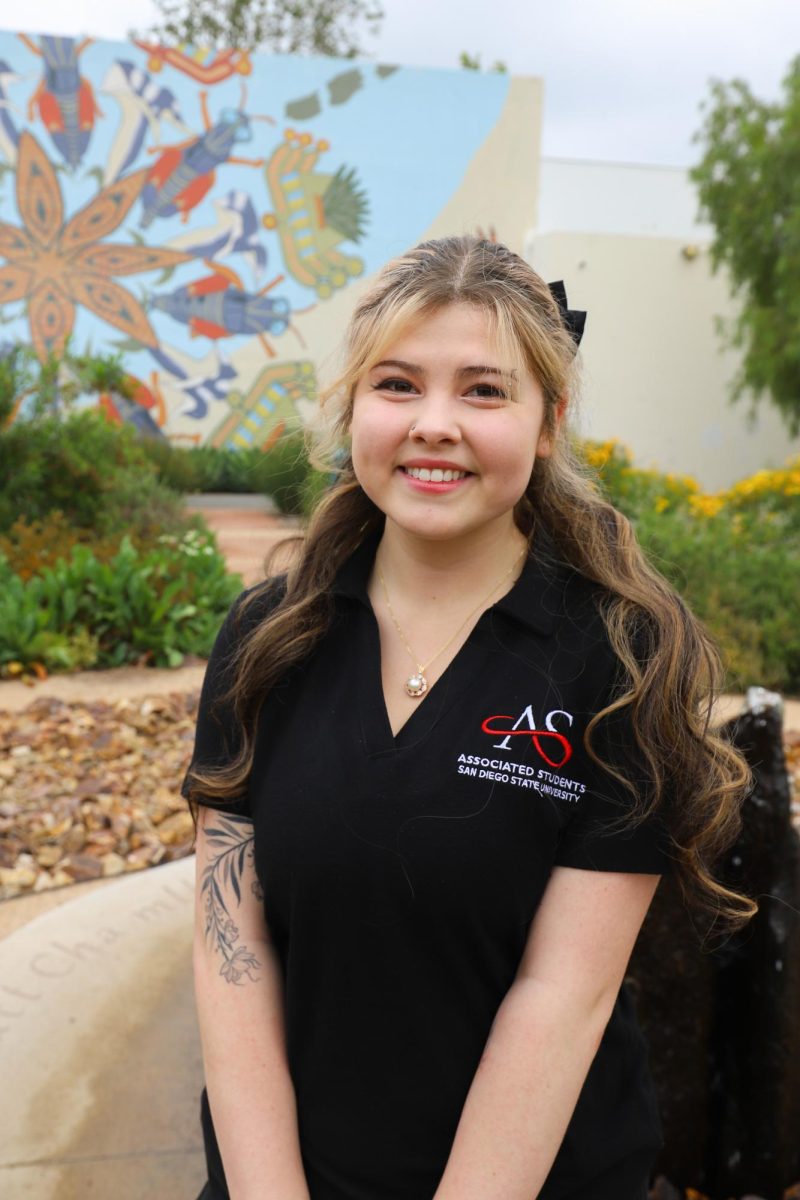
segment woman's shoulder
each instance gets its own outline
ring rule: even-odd
[[[559,584],[560,616],[569,629],[571,636],[587,648],[591,647],[611,649],[605,616],[613,599],[613,594],[606,587],[590,578],[571,565],[561,563],[559,574]]]
[[[664,635],[648,609],[630,602],[624,603],[621,610],[613,611],[621,597],[614,590],[587,576],[575,568],[564,565],[561,574],[559,640],[563,646],[569,646],[575,655],[591,666],[593,677],[602,682],[602,694],[609,694],[627,690],[630,681],[628,672],[615,646],[620,637],[634,661],[643,669],[658,650]]]

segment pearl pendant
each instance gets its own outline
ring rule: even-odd
[[[428,685],[426,679],[423,674],[420,672],[409,677],[405,682],[405,689],[408,695],[413,698],[420,698],[427,690]]]

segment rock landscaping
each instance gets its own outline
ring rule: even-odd
[[[0,899],[139,870],[191,854],[194,824],[178,789],[191,756],[199,692],[195,691],[104,702],[68,703],[48,695],[36,699],[21,712],[0,712]]]

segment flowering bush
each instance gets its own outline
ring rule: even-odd
[[[164,534],[153,549],[138,550],[128,537],[124,537],[115,555],[102,563],[86,544],[73,544],[69,557],[61,558],[26,580],[13,571],[6,558],[0,553],[0,676],[120,666],[129,663],[167,667],[179,666],[187,654],[207,657],[223,617],[244,585],[239,575],[228,574],[211,534],[193,528],[180,535]]]
[[[683,510],[699,518],[713,517],[723,512],[743,519],[762,518],[770,513],[778,514],[795,528],[800,524],[800,458],[789,461],[784,468],[760,471],[717,493],[703,493],[693,477],[633,467],[631,451],[619,441],[612,439],[601,443],[588,441],[578,444],[579,454],[595,472],[601,489],[614,505],[632,519],[650,511],[659,512]]]
[[[630,450],[619,441],[611,440],[601,443],[585,442],[578,445],[580,455],[596,473],[601,489],[616,507],[628,515],[647,509],[662,512],[686,507],[687,500],[699,494],[699,485],[691,477],[670,473],[666,474],[634,467]]]
[[[634,468],[629,450],[616,440],[602,443],[584,443],[580,448],[583,458],[595,473],[599,489],[634,525],[640,542],[655,566],[673,583],[716,638],[727,664],[729,687],[740,689],[756,683],[790,693],[800,693],[800,458],[777,470],[763,470],[716,494],[703,493],[693,478]]]

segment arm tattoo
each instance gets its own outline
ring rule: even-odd
[[[203,872],[201,890],[205,912],[205,938],[222,956],[221,974],[228,982],[242,986],[240,979],[244,975],[256,983],[258,976],[253,974],[261,965],[255,955],[244,946],[236,944],[239,939],[239,929],[230,915],[224,889],[228,883],[236,897],[237,905],[241,903],[241,882],[245,864],[254,865],[254,841],[253,824],[250,819],[230,814],[219,815],[218,823],[206,826],[206,836],[211,860]],[[263,901],[263,892],[256,878],[250,886],[256,900]]]

